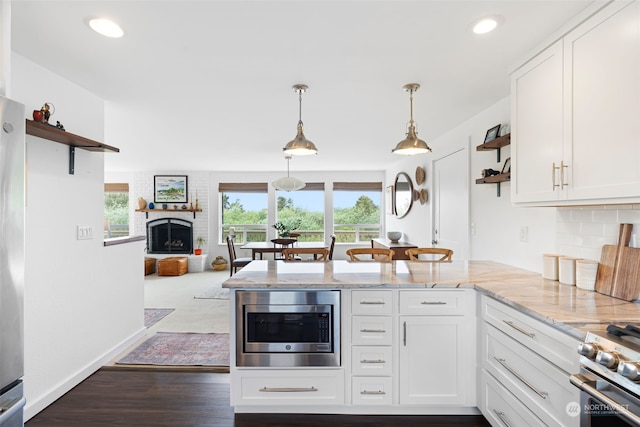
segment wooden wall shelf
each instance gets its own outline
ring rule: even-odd
[[[64,144],[69,146],[69,174],[74,174],[75,166],[75,148],[80,148],[88,151],[101,152],[119,152],[119,149],[84,137],[67,132],[51,125],[26,119],[26,134]]]
[[[500,162],[500,148],[505,146],[510,145],[511,140],[510,133],[504,135],[497,138],[492,141],[487,142],[477,146],[476,149],[478,151],[486,151],[497,150],[497,162]]]
[[[144,208],[146,209],[136,209],[135,212],[144,212],[146,216],[147,220],[148,218],[148,213],[151,212],[191,212],[193,213],[193,217],[195,220],[196,216],[196,212],[202,212],[202,209],[150,209]]]
[[[500,192],[500,183],[502,182],[511,181],[511,174],[509,171],[508,173],[504,173],[487,177],[476,179],[476,184],[493,184],[493,183],[497,184],[497,197],[500,197],[501,193]]]

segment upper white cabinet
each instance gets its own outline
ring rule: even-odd
[[[628,202],[640,200],[640,78],[640,1],[614,1],[514,72],[511,78],[512,100],[512,201],[516,203],[538,205],[550,205]]]

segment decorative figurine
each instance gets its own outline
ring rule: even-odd
[[[56,123],[56,128],[57,128],[64,131],[65,129],[63,125],[58,121]]]
[[[48,124],[50,116],[55,113],[55,106],[50,103],[46,103],[42,106],[41,110],[43,114],[43,122]],[[53,110],[53,111],[50,110],[54,109]]]

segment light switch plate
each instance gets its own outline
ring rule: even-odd
[[[77,226],[77,240],[80,240],[93,239],[93,227],[91,226],[79,226],[81,225]]]

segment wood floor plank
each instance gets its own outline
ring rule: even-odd
[[[229,374],[202,372],[187,372],[155,370],[116,370],[102,369],[91,376],[26,423],[26,427],[103,427],[134,426],[165,427],[325,427],[329,424],[333,427],[364,426],[389,427],[427,426],[434,427],[485,427],[490,425],[482,416],[365,416],[343,415],[234,414],[229,402]]]

